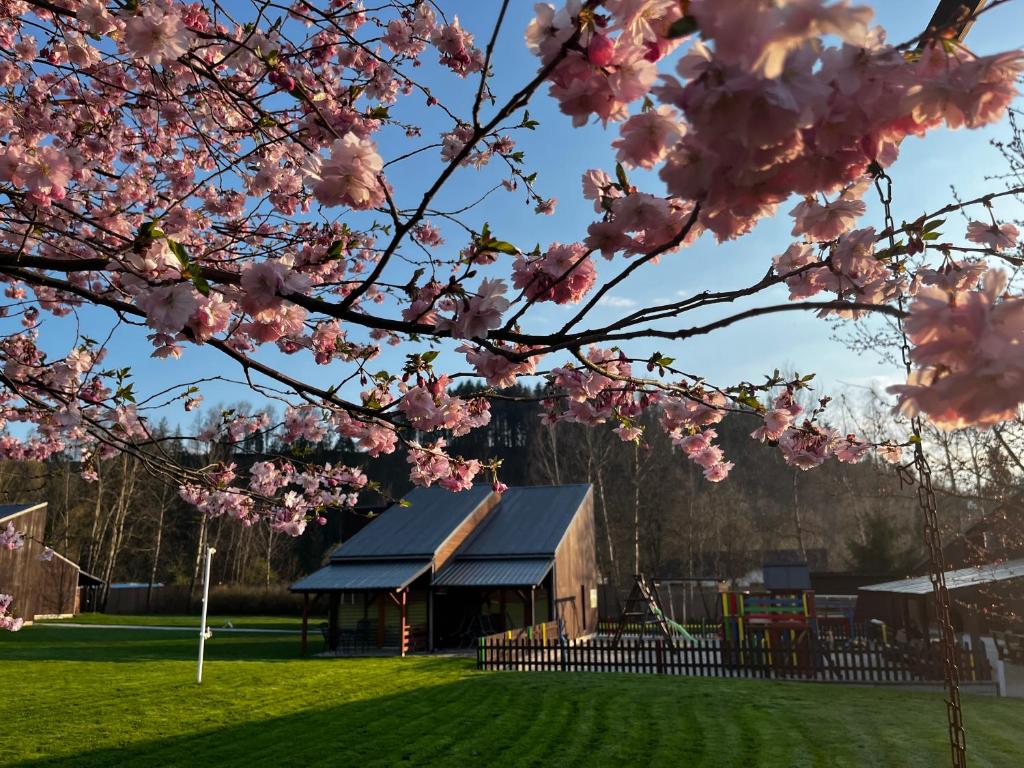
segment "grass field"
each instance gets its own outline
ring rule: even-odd
[[[193,627],[198,628],[201,619],[196,615],[187,616],[173,615],[129,615],[94,613],[83,613],[70,620],[59,619],[43,620],[42,624],[65,624],[70,622],[82,624]],[[208,618],[208,626],[215,631],[230,621],[234,628],[261,629],[275,629],[297,631],[301,630],[301,617],[265,616],[229,616],[221,614],[211,614]],[[324,617],[309,617],[310,635],[317,634],[317,625]]]
[[[0,765],[73,767],[256,766],[458,766],[687,766],[794,768],[802,766],[940,766],[948,764],[943,700],[936,694],[810,684],[593,674],[477,673],[467,658],[297,659],[298,639],[293,635],[216,635],[209,645],[204,685],[194,685],[195,637],[148,630],[78,629],[39,625],[0,637],[0,729]],[[1024,702],[965,696],[971,765],[1015,768],[1024,764]]]

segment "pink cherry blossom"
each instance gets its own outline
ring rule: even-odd
[[[1000,225],[988,224],[978,221],[972,221],[968,223],[967,234],[967,240],[997,250],[1015,247],[1019,233],[1016,226],[1010,223]]]
[[[655,109],[642,112],[629,118],[620,128],[621,137],[611,144],[618,149],[616,158],[629,168],[638,166],[649,169],[664,158],[670,148],[683,136],[686,128],[680,123],[677,111],[669,106],[662,106]]]
[[[126,24],[124,38],[124,45],[138,57],[155,66],[180,57],[186,53],[192,39],[192,33],[184,25],[176,10],[152,1],[143,7],[141,14],[132,17]],[[100,20],[94,13],[93,20]]]
[[[483,279],[475,294],[458,303],[457,313],[450,326],[452,335],[457,338],[486,337],[488,330],[500,327],[502,314],[509,308],[510,302],[505,297],[508,285],[502,280]]]
[[[11,551],[21,549],[24,545],[24,535],[14,527],[13,521],[8,521],[7,525],[0,533],[0,550]]]
[[[148,325],[158,331],[172,335],[182,330],[190,318],[200,308],[192,285],[185,283],[179,283],[172,286],[162,286],[142,295],[137,302],[146,313]]]
[[[330,148],[330,157],[322,162],[318,175],[319,179],[313,186],[313,193],[320,202],[327,206],[345,205],[358,210],[362,210],[379,206],[384,202],[384,190],[378,177],[383,169],[383,161],[372,141],[350,132],[340,139],[333,142]]]

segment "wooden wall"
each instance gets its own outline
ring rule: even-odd
[[[39,561],[38,556],[45,547],[33,541],[33,546],[30,550],[30,555],[38,564],[38,578],[42,581],[35,612],[35,616],[61,616],[74,615],[79,612],[78,598],[79,594],[78,589],[79,567],[75,563],[54,555],[50,561]]]
[[[74,564],[57,557],[45,562],[38,558],[44,550],[43,542],[45,534],[47,507],[43,504],[36,508],[11,519],[15,528],[25,536],[25,546],[15,551],[0,550],[0,593],[14,595],[14,615],[29,621],[38,615],[54,615],[74,613],[76,608],[78,569]]]
[[[465,519],[462,523],[436,551],[433,562],[434,573],[439,572],[451,559],[456,551],[468,537],[486,517],[491,510],[500,502],[500,496],[492,492],[469,517]]]
[[[369,622],[367,629],[371,646],[381,641],[384,647],[396,647],[400,644],[401,632],[401,609],[384,591],[375,592],[344,592],[340,594],[338,620],[339,631],[348,632],[355,632],[363,620]],[[425,636],[427,628],[427,614],[428,600],[426,587],[413,586],[410,590],[407,600],[407,623],[416,634]],[[383,625],[379,624],[383,609]],[[384,633],[379,633],[381,625]]]
[[[562,603],[561,615],[565,618],[567,635],[572,638],[597,630],[598,612],[597,607],[591,607],[590,591],[598,587],[593,496],[592,489],[585,498],[556,553],[554,569],[555,599],[573,598],[574,603]]]

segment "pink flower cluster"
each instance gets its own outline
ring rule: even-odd
[[[490,385],[499,388],[511,387],[519,376],[527,376],[534,373],[540,360],[540,356],[530,356],[517,362],[502,354],[466,344],[457,348],[457,351],[464,353],[468,362],[473,366],[474,371]],[[520,347],[509,351],[518,354],[530,352],[528,348]],[[502,351],[508,348],[500,342],[496,347]]]
[[[445,450],[447,444],[444,438],[438,438],[434,443],[423,445],[415,441],[410,443],[407,460],[412,467],[410,478],[414,485],[428,487],[435,483],[448,490],[457,492],[471,487],[474,479],[480,471],[481,465],[479,461],[474,459],[469,460],[448,455]]]
[[[467,400],[447,394],[448,378],[444,376],[406,389],[398,408],[408,419],[411,426],[421,432],[431,432],[443,429],[449,431],[455,436],[461,436],[478,427],[486,425],[490,422],[490,404],[486,399],[478,397]]]
[[[0,550],[12,551],[20,549],[24,546],[24,535],[15,528],[13,521],[8,521],[7,525],[0,533]]]
[[[702,202],[701,224],[723,240],[743,235],[793,193],[809,195],[839,190],[859,181],[873,161],[887,167],[894,160],[904,136],[919,135],[939,125],[978,127],[1000,119],[1015,92],[1015,80],[1023,65],[1018,51],[984,58],[931,45],[917,61],[909,61],[866,27],[872,11],[843,2],[830,5],[820,0],[781,3],[759,0],[741,4],[694,0],[686,8],[700,36],[676,67],[680,80],[669,76],[657,87],[654,62],[680,40],[665,38],[682,12],[678,4],[664,0],[633,0],[606,3],[611,21],[585,15],[574,1],[557,13],[552,6],[541,6],[527,33],[527,42],[544,63],[552,61],[577,28],[588,53],[573,51],[551,73],[551,93],[577,126],[593,115],[603,121],[624,121],[621,138],[615,143],[623,162],[650,168],[663,161],[660,175],[672,195]],[[838,234],[859,211],[854,199],[844,199],[818,210],[811,205],[797,211],[799,233],[814,237]],[[629,117],[627,105],[652,93],[663,106]],[[824,35],[839,37],[843,47],[824,46]],[[623,30],[615,40],[606,36],[608,30]],[[676,119],[678,108],[686,123]]]
[[[372,141],[348,132],[344,137],[333,142],[330,148],[330,157],[320,164],[319,172],[314,175],[320,179],[313,184],[313,193],[322,204],[328,206],[346,205],[354,209],[363,210],[379,206],[384,202],[384,188],[379,177],[383,169],[383,161]]]
[[[23,625],[23,619],[14,617],[11,613],[14,597],[8,594],[0,594],[0,630],[9,631],[17,631],[21,629]]]
[[[513,269],[513,286],[522,290],[530,301],[551,301],[557,304],[577,304],[592,287],[597,277],[596,270],[585,246],[579,243],[565,244],[552,243],[542,256],[533,259],[523,254],[517,256]]]
[[[920,288],[903,325],[912,344],[911,357],[915,367],[906,384],[890,387],[889,391],[898,396],[900,411],[912,416],[923,412],[937,425],[950,430],[969,425],[987,427],[1015,417],[1024,381],[1024,298],[1005,296],[1007,277],[1003,270],[990,269],[984,275],[980,290],[948,290],[937,285]]]
[[[803,299],[824,291],[835,293],[837,299],[872,304],[882,304],[894,300],[905,288],[903,280],[894,276],[885,262],[875,256],[876,233],[872,227],[852,231],[842,236],[829,247],[827,260],[819,260],[815,247],[809,244],[795,244],[773,260],[776,273],[780,275],[792,275],[786,279],[791,299]],[[863,310],[835,310],[835,314],[853,317],[862,316]],[[822,314],[830,313],[826,309]]]
[[[351,507],[356,504],[358,493],[368,482],[366,475],[358,469],[328,463],[301,471],[288,461],[261,461],[251,465],[248,486],[229,485],[235,479],[234,466],[208,473],[206,486],[192,483],[181,485],[180,496],[209,517],[229,516],[248,526],[265,519],[272,529],[293,536],[301,535],[310,519],[322,520],[321,510],[331,507]]]

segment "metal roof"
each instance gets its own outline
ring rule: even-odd
[[[10,504],[0,504],[0,521],[18,516],[29,511],[45,506],[47,502],[38,502],[34,503]]]
[[[306,576],[292,584],[289,588],[292,592],[385,589],[398,589],[406,587],[430,568],[431,564],[430,560],[394,560],[396,561],[349,562],[330,564]]]
[[[428,488],[417,487],[404,497],[410,506],[395,505],[389,508],[332,553],[331,562],[353,558],[362,559],[387,558],[432,558],[437,550],[467,518],[494,493],[488,485],[478,485],[457,493],[436,486]]]
[[[574,517],[592,490],[589,484],[524,487],[509,488],[502,496],[501,501],[467,540],[457,554],[457,558],[475,558],[521,556],[553,556]]]
[[[774,591],[793,590],[809,590],[811,586],[810,573],[807,564],[764,564],[763,569],[763,584],[766,589]]]
[[[945,572],[947,590],[955,590],[1010,579],[1024,577],[1024,558],[999,563],[966,568]],[[932,585],[929,576],[922,576],[860,587],[862,591],[924,595],[932,592]]]
[[[527,586],[533,587],[539,585],[551,569],[553,560],[545,558],[512,559],[457,560],[448,565],[435,575],[433,582],[434,586],[445,587],[482,587]]]

